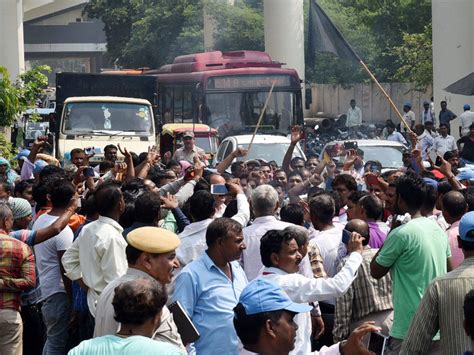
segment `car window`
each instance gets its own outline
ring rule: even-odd
[[[223,156],[226,148],[228,144],[228,141],[224,141],[220,146],[218,150],[217,157],[217,161],[219,161],[219,162],[223,160]]]
[[[223,159],[224,159],[230,154],[231,154],[234,149],[232,142],[233,141],[229,141],[229,142],[226,148]]]

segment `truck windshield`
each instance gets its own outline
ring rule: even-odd
[[[268,95],[268,91],[259,91],[257,92],[242,92],[224,93],[214,92],[206,94],[206,108],[207,124],[214,128],[218,129],[219,136],[224,137],[242,132],[254,130],[264,106],[266,100]],[[293,123],[295,108],[296,93],[288,91],[281,91],[279,92],[273,92],[264,115],[259,131],[265,131],[286,134],[289,128]]]
[[[107,134],[108,132],[119,135],[121,134],[145,136],[153,134],[152,115],[147,105],[130,103],[102,102],[76,102],[65,105],[64,112],[63,132],[66,134],[91,133],[100,132],[100,134]]]

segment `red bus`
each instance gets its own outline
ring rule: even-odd
[[[143,70],[142,74],[158,76],[159,103],[161,123],[203,123],[217,129],[220,137],[249,132],[254,130],[271,86],[274,81],[275,86],[259,130],[260,133],[288,134],[290,125],[303,124],[301,81],[295,69],[282,68],[282,63],[272,61],[267,53],[255,51],[240,51],[226,52],[214,51],[180,56],[176,57],[172,64],[165,65],[156,70]]]

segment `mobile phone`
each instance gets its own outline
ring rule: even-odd
[[[211,187],[211,194],[216,195],[224,195],[228,194],[228,190],[225,184],[212,184]]]
[[[94,177],[95,175],[94,171],[92,167],[88,167],[84,169],[83,173],[85,177]]]
[[[342,242],[347,245],[349,241],[351,236],[351,232],[345,229],[343,229],[342,234]]]
[[[179,301],[175,301],[168,306],[169,311],[173,314],[173,319],[175,323],[182,340],[184,344],[189,344],[194,342],[199,339],[200,335],[198,331],[185,311],[182,307]]]
[[[344,147],[346,151],[349,150],[356,150],[358,147],[358,143],[355,141],[346,141],[348,142],[344,142]]]
[[[370,334],[370,338],[368,348],[368,350],[373,352],[376,355],[380,355],[384,354],[388,338],[388,337],[384,335],[379,332],[373,332],[371,333]]]
[[[442,161],[440,156],[437,156],[435,161],[435,165],[437,166],[441,166],[442,165]]]
[[[377,176],[370,174],[369,174],[365,176],[365,180],[367,185],[378,185],[379,183]]]
[[[377,165],[373,164],[372,166],[371,164],[370,171],[375,174],[379,173],[379,170]]]

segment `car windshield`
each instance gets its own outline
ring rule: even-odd
[[[268,95],[267,91],[263,92],[244,92],[222,93],[206,93],[207,123],[212,127],[218,129],[219,135],[224,137],[247,131],[253,131],[258,121]],[[273,92],[269,102],[259,129],[260,132],[263,131],[286,134],[289,128],[292,124],[295,108],[295,92]]]
[[[79,102],[77,103],[68,103],[65,107],[63,130],[65,134],[75,134],[82,133],[119,134],[148,135],[152,134],[152,116],[148,105],[125,103],[103,102]]]
[[[281,165],[283,161],[284,156],[289,147],[290,143],[276,143],[272,144],[258,143],[254,143],[246,159],[247,160],[262,159],[268,162],[273,160],[274,161]],[[300,151],[297,149],[295,149],[292,157],[302,157]],[[242,145],[242,144],[238,146],[241,148],[248,149],[248,144]]]
[[[404,147],[390,146],[379,145],[371,146],[360,146],[359,144],[358,148],[363,151],[364,155],[363,159],[365,162],[373,160],[380,162],[383,168],[398,168],[403,167],[402,156],[403,151]],[[327,152],[337,160],[339,164],[343,165],[342,164],[345,159],[345,151],[342,144],[339,143],[337,144],[326,145],[325,151]]]
[[[387,168],[399,168],[403,166],[402,155],[403,149],[402,147],[386,146],[362,146],[360,147],[364,152],[364,161],[376,160],[380,161],[382,167]]]

